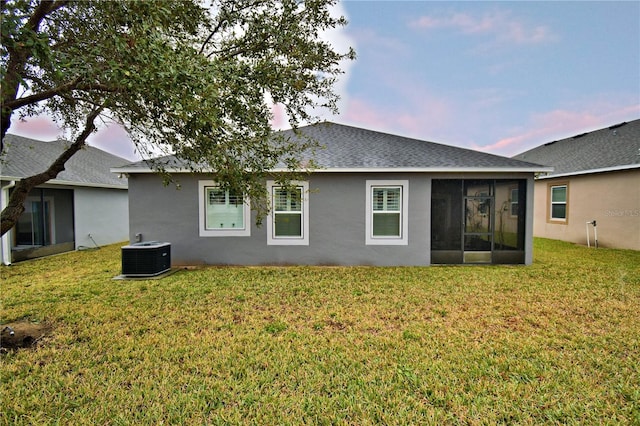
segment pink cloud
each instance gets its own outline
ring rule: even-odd
[[[382,110],[378,109],[362,100],[353,98],[355,99],[351,99],[346,110],[343,114],[342,117],[348,121],[353,122],[372,125],[375,124],[381,124],[384,126],[388,124],[389,115]]]
[[[553,41],[557,38],[550,28],[542,25],[533,26],[511,17],[508,12],[491,12],[478,17],[464,13],[456,13],[443,17],[423,16],[409,23],[410,28],[422,30],[432,30],[446,28],[457,30],[464,34],[493,34],[498,41],[516,44],[535,44]]]
[[[469,99],[461,102],[454,97],[443,95],[435,88],[429,86],[425,83],[420,83],[410,76],[396,70],[390,70],[377,75],[380,87],[395,94],[393,98],[402,100],[392,103],[386,100],[368,101],[353,95],[349,99],[339,118],[340,123],[426,140],[459,146],[469,146],[473,140],[469,135],[469,122],[479,114],[469,110]]]
[[[62,131],[49,117],[42,115],[38,116],[25,118],[25,120],[13,119],[10,127],[9,128],[9,133],[25,137],[42,140],[54,140],[62,135]]]
[[[141,159],[141,156],[137,153],[134,145],[129,135],[122,126],[115,123],[109,123],[90,136],[88,140],[89,145],[100,149],[132,161]]]
[[[99,130],[90,136],[87,141],[88,145],[96,147],[103,150],[130,160],[136,160],[141,157],[136,154],[130,138],[125,130],[120,126],[114,123],[110,123],[100,127]],[[54,140],[60,138],[70,138],[49,116],[43,115],[39,115],[22,120],[14,119],[9,129],[9,133],[39,140],[48,141]]]
[[[287,116],[283,104],[272,104],[271,107],[272,117],[270,122],[273,129],[280,130],[284,129],[289,127]]]
[[[503,138],[492,144],[483,146],[473,146],[474,149],[501,155],[512,156],[547,142],[563,139],[581,133],[595,130],[623,122],[637,119],[640,114],[640,105],[635,104],[611,109],[610,105],[599,104],[591,106],[592,108],[579,111],[563,110],[555,110],[533,116],[528,125],[516,131],[515,135]]]
[[[449,104],[435,98],[424,99],[419,103],[412,101],[401,107],[386,105],[377,105],[366,102],[360,99],[352,98],[340,118],[341,123],[416,138],[437,141],[446,133],[447,127],[452,125],[453,114]]]

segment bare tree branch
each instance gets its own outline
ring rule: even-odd
[[[14,110],[24,106],[36,103],[49,98],[55,95],[67,92],[73,89],[78,84],[81,78],[79,77],[71,81],[60,86],[39,92],[32,95],[12,100],[4,103],[3,106]]]
[[[96,83],[80,84],[81,78],[79,77],[71,81],[60,86],[45,90],[26,97],[15,99],[4,104],[5,106],[15,110],[24,106],[33,104],[50,98],[54,96],[61,96],[73,91],[90,91],[109,92],[111,93],[120,91],[122,89],[118,87],[114,87],[104,84]]]

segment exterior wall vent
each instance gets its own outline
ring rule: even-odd
[[[166,242],[150,241],[148,242],[140,242],[122,247],[122,275],[132,277],[148,277],[158,275],[170,270],[171,266],[171,244]]]

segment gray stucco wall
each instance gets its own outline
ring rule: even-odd
[[[252,213],[251,237],[200,237],[198,221],[198,180],[209,180],[210,176],[185,174],[177,176],[180,186],[179,190],[173,185],[163,186],[160,177],[152,174],[132,174],[129,178],[129,239],[135,243],[135,235],[141,233],[143,241],[163,241],[172,243],[172,264],[177,265],[218,264],[227,265],[297,264],[336,265],[378,265],[382,266],[430,265],[430,224],[431,178],[531,178],[530,174],[490,175],[477,175],[409,173],[349,173],[317,173],[309,177],[310,238],[308,246],[279,246],[267,245],[266,223],[259,228],[255,224],[255,212]],[[409,180],[408,203],[408,245],[385,246],[379,245],[365,245],[366,180]],[[528,236],[528,252],[532,241]]]
[[[127,190],[100,188],[85,188],[79,187],[74,189],[74,206],[76,247],[95,247],[94,243],[100,246],[114,243],[127,241],[129,230],[128,198]],[[89,238],[89,233],[94,241]]]

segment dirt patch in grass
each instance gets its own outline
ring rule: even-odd
[[[33,348],[38,345],[41,341],[51,330],[51,325],[44,323],[37,323],[26,320],[22,320],[1,325],[0,342],[0,351],[4,352],[11,350],[22,348]]]

